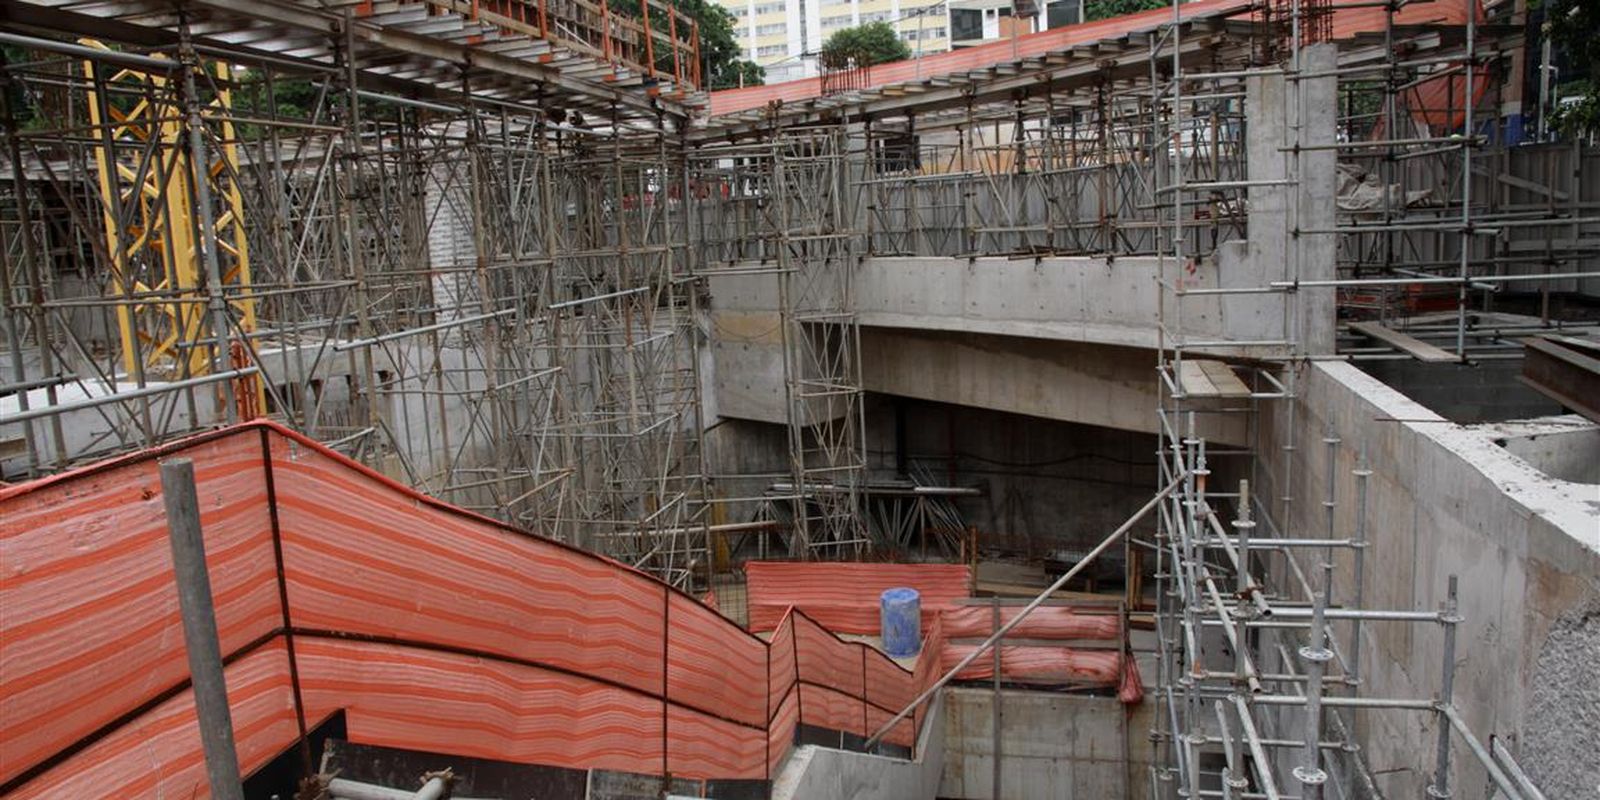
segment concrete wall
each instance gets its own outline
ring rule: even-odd
[[[1484,430],[1494,436],[1497,444],[1554,478],[1584,484],[1600,484],[1600,426],[1576,414],[1486,426]]]
[[[877,327],[951,331],[1146,348],[1159,346],[1160,260],[1149,257],[954,258],[948,257],[876,257],[863,260],[856,277],[856,302],[860,324]],[[1190,337],[1208,340],[1283,339],[1283,300],[1281,295],[1251,294],[1228,296],[1192,296],[1184,300],[1184,329]],[[1232,260],[1224,264],[1214,261],[1190,265],[1179,278],[1187,289],[1258,286],[1270,276],[1256,262]],[[1215,353],[1260,353],[1262,348],[1216,346],[1204,348]],[[1170,280],[1181,271],[1170,259],[1165,266]]]
[[[884,391],[885,378],[875,373],[905,356],[919,367],[918,354],[871,348],[870,336],[883,345],[887,331],[913,332],[896,340],[902,344],[931,331],[951,334],[940,341],[982,342],[983,351],[1006,354],[1004,360],[990,362],[981,376],[953,378],[984,383],[996,405],[962,399],[968,386],[953,384],[925,388],[913,396],[1131,430],[1153,431],[1156,381],[1154,348],[1161,344],[1157,312],[1160,301],[1157,259],[1068,257],[1036,259],[920,257],[876,257],[862,260],[855,277],[854,302],[863,337],[863,374],[868,390]],[[712,401],[722,416],[781,423],[788,418],[784,389],[783,332],[777,308],[777,276],[743,275],[711,278]],[[1183,331],[1190,341],[1273,341],[1285,338],[1284,294],[1250,294],[1222,296],[1188,296],[1183,302]],[[1248,258],[1228,257],[1191,265],[1178,279],[1188,288],[1254,286],[1278,277]],[[1109,380],[1135,392],[1107,392],[1104,381],[1086,383],[1062,372],[1036,373],[1039,358],[1072,365],[1089,378],[1115,371]],[[1223,355],[1272,355],[1281,347],[1213,345],[1199,351]],[[1055,396],[1049,402],[1031,402],[1021,396],[1046,391]],[[1084,406],[1107,397],[1115,398],[1097,410]],[[1165,268],[1173,275],[1180,271],[1170,260]]]
[[[1600,568],[1600,488],[1551,477],[1496,444],[1492,431],[1458,427],[1345,362],[1316,362],[1303,368],[1294,409],[1284,406],[1263,422],[1262,497],[1293,496],[1287,514],[1273,504],[1277,525],[1299,536],[1323,536],[1328,452],[1320,439],[1330,431],[1343,440],[1335,467],[1337,535],[1349,535],[1354,526],[1354,468],[1364,446],[1372,467],[1364,605],[1370,608],[1434,610],[1445,596],[1447,576],[1460,576],[1460,612],[1455,701],[1478,738],[1502,737],[1549,797],[1593,797],[1600,780]],[[1364,696],[1430,698],[1440,690],[1443,634],[1437,625],[1368,624],[1361,664]],[[1433,714],[1376,711],[1356,719],[1366,758],[1389,796],[1419,796],[1432,768]],[[1484,775],[1457,742],[1457,798],[1483,798]],[[1339,556],[1335,592],[1348,598],[1353,592],[1350,558]],[[1289,483],[1284,485],[1285,446],[1292,443]]]
[[[775,800],[932,800],[938,795],[946,748],[944,720],[946,699],[936,697],[919,737],[916,759],[906,760],[808,745],[795,749],[773,781],[771,797]]]
[[[1148,797],[1149,749],[1145,736],[1150,724],[1137,713],[1130,719],[1116,698],[1008,690],[1002,692],[1000,762],[1002,800],[1100,800]],[[946,754],[939,797],[984,800],[993,799],[994,739],[992,690],[973,688],[946,689]],[[1147,711],[1155,706],[1147,702],[1137,709]]]

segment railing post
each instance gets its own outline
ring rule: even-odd
[[[653,41],[653,34],[650,21],[650,0],[641,0],[641,18],[645,43],[645,58],[646,74],[652,78],[656,77]]]
[[[700,56],[700,44],[699,23],[697,18],[692,26],[693,60],[693,83],[696,90],[701,87],[703,77]]]
[[[682,89],[683,79],[682,75],[681,52],[677,35],[677,10],[674,6],[668,15],[669,23],[669,35],[670,45],[672,49],[674,82],[680,92]]]

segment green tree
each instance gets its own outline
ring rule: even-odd
[[[911,56],[911,51],[888,22],[878,21],[836,31],[826,40],[820,51],[820,62],[825,67],[835,69],[851,66],[869,66],[876,64],[907,59]]]
[[[1543,6],[1545,13],[1545,30],[1553,48],[1564,56],[1565,68],[1561,76],[1562,84],[1555,88],[1555,107],[1549,111],[1551,127],[1564,135],[1574,137],[1600,133],[1600,36],[1595,35],[1600,29],[1600,4],[1592,0],[1545,0],[1541,3],[1529,3],[1533,7]]]
[[[1170,3],[1163,0],[1085,0],[1084,9],[1085,21],[1093,21],[1160,8],[1170,8]]]

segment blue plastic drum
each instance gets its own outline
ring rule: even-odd
[[[884,651],[893,658],[915,656],[920,648],[920,595],[915,589],[902,587],[885,590],[881,595],[880,615],[881,635]]]

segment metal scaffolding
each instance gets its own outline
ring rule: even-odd
[[[1500,334],[1478,330],[1472,314],[1492,307],[1491,294],[1512,281],[1534,281],[1544,295],[1546,325],[1550,291],[1583,279],[1594,248],[1576,243],[1589,220],[1574,208],[1482,201],[1474,196],[1480,148],[1502,165],[1509,162],[1497,124],[1476,116],[1499,100],[1480,86],[1500,50],[1478,39],[1474,10],[1433,49],[1400,38],[1391,5],[1385,8],[1381,49],[1335,51],[1320,10],[1297,6],[1257,34],[1273,39],[1230,62],[1187,70],[1178,55],[1182,30],[1171,27],[1169,68],[1151,70],[1162,140],[1176,142],[1155,172],[1159,212],[1170,232],[1161,237],[1161,479],[1181,486],[1163,503],[1156,540],[1158,675],[1157,764],[1151,772],[1154,797],[1372,798],[1386,796],[1360,746],[1361,714],[1421,714],[1434,744],[1429,760],[1419,747],[1414,770],[1427,776],[1427,795],[1445,798],[1469,782],[1513,798],[1541,798],[1507,750],[1486,748],[1459,715],[1451,687],[1456,666],[1457,586],[1453,575],[1436,611],[1370,609],[1364,603],[1368,483],[1377,468],[1362,451],[1353,470],[1354,527],[1336,525],[1343,443],[1331,429],[1319,442],[1296,442],[1296,376],[1308,361],[1366,334],[1420,359],[1421,347],[1387,331],[1433,309],[1453,312],[1451,360],[1461,361]],[[1255,217],[1270,214],[1292,233],[1260,282],[1226,288],[1199,286],[1188,278],[1198,260],[1218,257],[1216,242],[1195,242],[1193,223],[1213,217],[1218,197]],[[1439,694],[1432,697],[1373,697],[1363,694],[1362,651],[1371,626],[1426,626],[1440,630]],[[1275,337],[1254,341],[1209,341],[1203,325],[1207,303],[1239,296],[1276,297],[1282,318]],[[1219,156],[1234,149],[1201,132],[1208,119],[1242,111],[1250,170],[1230,177],[1215,171]],[[1565,234],[1574,247],[1533,258],[1499,257],[1516,249],[1522,229],[1548,242]],[[1205,430],[1219,430],[1223,418],[1243,419],[1247,447],[1210,448]],[[1327,461],[1327,486],[1308,487],[1292,467],[1321,448]],[[1292,530],[1290,520],[1317,517],[1297,508],[1319,495],[1326,522],[1315,530]],[[1275,454],[1261,451],[1264,416],[1279,421]],[[1246,476],[1232,493],[1207,487],[1211,475]],[[1429,308],[1417,298],[1435,288],[1449,291],[1449,304]],[[1525,189],[1525,180],[1502,170],[1486,182]],[[1377,319],[1335,332],[1336,318]],[[1451,759],[1458,743],[1474,756],[1458,764]],[[1352,585],[1335,590],[1335,562]],[[1249,240],[1266,232],[1247,225]]]
[[[698,49],[692,20],[653,0],[649,16],[627,19],[579,2],[387,2],[328,6],[278,0],[209,0],[177,6],[13,0],[34,22],[2,32],[6,180],[0,186],[4,359],[0,448],[7,477],[33,476],[263,412],[432,495],[623,559],[686,586],[704,579],[707,524],[747,525],[721,511],[761,503],[759,531],[778,530],[791,556],[856,557],[906,539],[869,520],[863,377],[853,275],[861,259],[881,256],[1154,259],[1161,293],[1156,349],[1165,455],[1222,424],[1252,431],[1269,406],[1292,415],[1297,363],[1338,350],[1355,359],[1410,357],[1384,329],[1435,342],[1459,358],[1511,357],[1513,331],[1477,320],[1514,287],[1535,287],[1543,328],[1559,329],[1558,294],[1598,277],[1593,153],[1570,144],[1508,150],[1489,110],[1500,103],[1492,66],[1502,46],[1467,23],[1420,30],[1377,8],[1384,22],[1312,70],[1297,65],[1305,46],[1327,32],[1322,9],[1273,3],[1271,20],[1249,20],[1240,8],[1175,7],[1171,21],[1007,63],[698,120]],[[760,497],[712,496],[702,453],[701,362],[706,286],[726,276],[760,281],[777,310],[786,470],[762,476]],[[1280,140],[1252,140],[1251,85],[1275,80],[1297,116],[1310,81],[1334,82],[1328,129],[1285,116]],[[1292,234],[1259,281],[1206,283],[1272,212]],[[1336,161],[1334,216],[1312,219],[1299,206],[1305,162]],[[1208,319],[1243,297],[1271,310],[1258,337],[1218,340]],[[1260,455],[1244,447],[1209,456],[1248,466]],[[1281,475],[1271,494],[1288,498],[1293,476]],[[1328,314],[1306,303],[1332,297]]]
[[[7,180],[0,223],[7,377],[8,476],[37,475],[121,450],[150,447],[208,426],[267,414],[423,491],[556,538],[598,549],[685,588],[703,582],[705,538],[694,280],[689,271],[684,168],[676,135],[686,121],[681,90],[647,95],[600,85],[600,77],[634,87],[648,74],[658,90],[691,86],[681,50],[693,47],[692,31],[652,47],[647,22],[610,21],[604,58],[558,37],[532,40],[519,24],[426,5],[326,13],[267,4],[248,9],[209,3],[195,13],[118,25],[61,7],[49,13],[64,31],[124,35],[86,43],[8,33],[4,83]],[[629,24],[643,25],[648,59],[618,43]],[[681,62],[659,75],[662,58]]]
[[[694,152],[696,196],[702,200],[697,229],[701,277],[748,276],[773,283],[782,361],[784,416],[787,430],[788,480],[770,485],[765,499],[784,505],[790,533],[787,550],[791,557],[851,558],[865,554],[871,545],[864,517],[865,466],[864,393],[861,383],[860,344],[852,294],[853,273],[863,251],[855,192],[864,161],[845,125],[824,125],[775,129],[758,141],[697,147]]]

